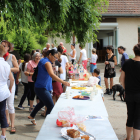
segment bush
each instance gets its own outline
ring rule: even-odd
[[[47,41],[47,37],[46,37],[41,34],[35,33],[32,31],[28,29],[22,29],[22,28],[18,30],[17,31],[13,30],[7,35],[6,39],[10,42],[14,44],[15,50],[17,50],[19,53],[21,57],[23,57],[25,53],[29,53],[34,49],[42,49]]]

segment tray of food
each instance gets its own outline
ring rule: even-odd
[[[77,95],[73,97],[73,99],[82,100],[88,100],[89,98],[90,97],[79,95]]]
[[[61,133],[62,137],[68,140],[76,140],[74,139],[79,140],[77,139],[81,140],[79,139],[88,140],[96,140],[96,138],[92,135],[88,133],[83,131],[76,126],[75,125],[72,127],[65,127],[61,129]]]
[[[72,89],[85,90],[86,88],[87,87],[82,87],[74,86],[70,88]]]

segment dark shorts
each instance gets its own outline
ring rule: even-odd
[[[127,114],[128,118],[127,116],[127,121],[126,126],[131,127],[133,127],[135,129],[140,130],[140,94],[127,94],[126,92],[125,101],[126,99],[127,110]]]

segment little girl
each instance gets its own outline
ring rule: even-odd
[[[92,50],[92,54],[90,64],[90,71],[93,75],[94,69],[98,68],[97,67],[96,62],[98,58],[97,54],[96,53],[96,49],[94,47]],[[89,57],[89,59],[90,59],[90,58]]]

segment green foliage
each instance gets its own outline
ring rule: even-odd
[[[30,53],[32,49],[42,49],[45,45],[45,44],[47,41],[47,36],[46,38],[43,34],[39,34],[38,32],[38,28],[27,29],[25,28],[20,28],[16,30],[15,29],[9,30],[8,31],[7,26],[6,21],[5,23],[3,19],[1,16],[0,29],[0,40],[8,40],[10,42],[14,43],[14,45],[16,49],[20,53],[21,57],[23,57],[25,53]]]
[[[131,59],[134,58],[134,55],[129,55],[130,60]]]
[[[11,0],[1,0],[0,7],[1,11],[0,34],[0,39],[7,39],[15,44],[16,49],[20,50],[20,54],[23,55],[23,53],[27,52],[34,48],[41,48],[47,41],[45,34],[55,37],[55,36],[65,38],[67,42],[70,42],[73,34],[77,37],[79,43],[85,44],[86,42],[95,41],[97,37],[96,34],[96,30],[99,26],[100,21],[101,17],[101,12],[104,12],[109,0]]]
[[[25,53],[30,53],[32,49],[42,49],[42,48],[45,44],[47,42],[47,38],[41,34],[40,35],[28,29],[20,28],[19,30],[15,31],[13,30],[8,36],[8,41],[12,42],[13,43],[14,43],[16,50],[18,50],[21,56],[23,57]]]
[[[67,10],[67,15],[62,29],[56,28],[58,29],[53,28],[53,35],[54,37],[54,33],[57,37],[59,32],[60,33],[59,35],[66,39],[67,42],[70,42],[73,34],[76,36],[79,43],[83,43],[84,44],[91,41],[95,42],[97,38],[96,31],[99,26],[99,25],[101,18],[101,12],[104,12],[108,4],[108,0],[70,0],[71,5],[70,6],[68,12]],[[50,35],[52,33],[51,31]],[[56,31],[56,35],[55,33]]]

